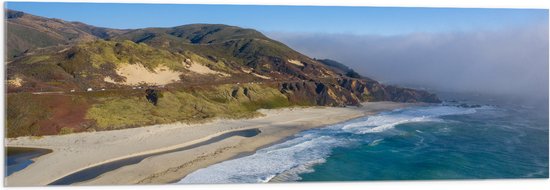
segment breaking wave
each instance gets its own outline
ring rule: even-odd
[[[299,174],[313,172],[312,166],[325,162],[325,158],[329,156],[334,148],[351,146],[364,143],[370,146],[375,146],[384,139],[382,134],[389,133],[397,125],[414,122],[440,122],[444,120],[439,117],[450,115],[458,115],[475,113],[477,108],[465,108],[450,106],[430,106],[428,107],[415,107],[384,112],[377,115],[360,118],[322,128],[307,130],[295,135],[292,139],[259,150],[252,155],[222,162],[193,172],[178,182],[182,184],[187,183],[259,183],[271,181],[295,181],[300,180]]]

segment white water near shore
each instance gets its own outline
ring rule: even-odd
[[[249,156],[227,161],[204,168],[190,174],[178,182],[179,184],[192,183],[251,183],[266,182],[271,180],[280,181],[291,181],[300,180],[298,174],[312,172],[311,166],[324,162],[326,157],[330,156],[331,152],[334,148],[352,146],[358,143],[359,139],[349,135],[363,135],[369,133],[380,133],[385,131],[392,130],[394,126],[405,123],[418,122],[441,122],[440,116],[453,115],[469,114],[477,112],[475,108],[464,108],[449,106],[431,106],[429,107],[416,107],[400,109],[371,116],[368,116],[356,119],[350,121],[321,128],[304,131],[296,135],[290,140],[259,150],[254,154]],[[370,139],[370,144],[375,145],[384,139]]]
[[[240,137],[231,137],[221,141],[189,150],[156,156],[145,159],[137,164],[127,166],[105,173],[99,177],[80,184],[93,185],[137,184],[141,183],[152,184],[166,183],[181,179],[186,175],[196,170],[231,158],[243,152],[253,152],[258,148],[273,143],[307,129],[316,128],[379,112],[415,105],[409,104],[386,102],[364,103],[362,108],[351,107],[345,108],[319,107],[267,110],[260,111],[266,116],[257,118],[232,120],[224,119],[219,119],[203,124],[171,124],[119,130],[83,133],[55,136],[47,136],[39,138],[23,137],[12,139],[6,139],[7,146],[22,147],[31,147],[53,149],[52,153],[37,158],[34,163],[22,170],[14,173],[6,178],[6,185],[11,186],[27,186],[46,185],[54,181],[77,171],[104,163],[130,157],[173,149],[198,143],[217,135],[231,131],[255,128],[262,130],[261,134],[250,138]]]

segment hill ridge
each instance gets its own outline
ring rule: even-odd
[[[113,129],[141,125],[202,119],[220,116],[241,117],[254,114],[257,109],[302,105],[338,106],[357,105],[365,101],[427,102],[440,102],[436,95],[425,91],[384,85],[372,79],[360,75],[343,64],[332,61],[313,59],[294,50],[282,43],[269,38],[255,30],[220,24],[192,24],[166,28],[149,28],[122,30],[96,27],[83,23],[38,17],[25,13],[7,10],[7,23],[8,55],[13,55],[7,62],[8,107],[12,109],[8,118],[8,129],[19,129],[9,136],[59,133],[70,129],[76,131]],[[145,97],[145,88],[159,94],[158,103],[152,106]],[[78,114],[72,123],[60,122],[54,118],[70,112]],[[47,110],[53,115],[42,115],[29,110],[33,106],[26,106],[30,101],[38,105],[36,110]],[[68,97],[72,98],[63,106],[50,105],[46,102],[58,102]],[[24,122],[14,122],[14,118],[25,117]],[[176,115],[183,112],[187,114]]]

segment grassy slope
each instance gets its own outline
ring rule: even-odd
[[[19,58],[7,66],[8,70],[8,80],[18,76],[23,77],[25,84],[24,89],[31,89],[29,91],[33,91],[32,89],[51,91],[56,91],[59,89],[64,89],[85,88],[90,86],[99,87],[103,87],[106,85],[103,81],[104,77],[108,76],[116,80],[124,80],[114,72],[120,66],[126,64],[140,64],[151,70],[162,64],[175,71],[182,71],[185,69],[182,63],[186,57],[195,55],[191,53],[181,54],[169,52],[165,50],[154,48],[142,43],[136,43],[129,41],[116,42],[101,40],[82,43],[72,47],[68,46],[67,49],[51,48],[34,54]]]
[[[28,50],[34,50],[38,48],[42,48],[49,47],[60,44],[71,44],[76,42],[89,41],[101,38],[106,38],[126,32],[128,30],[121,30],[96,27],[82,23],[76,22],[70,22],[58,19],[48,18],[33,15],[18,11],[10,10],[9,9],[5,11],[6,30],[8,46],[6,47],[7,53],[7,59],[10,60]]]
[[[45,104],[43,99],[37,97],[33,97],[33,95],[25,93],[25,94],[7,94],[6,127],[6,137],[15,137],[20,136],[33,135],[38,133],[40,128],[38,121],[49,117],[50,108]]]
[[[288,101],[287,97],[271,86],[262,86],[255,84],[243,84],[241,85],[220,85],[215,87],[163,90],[157,106],[148,102],[142,90],[114,91],[64,94],[60,95],[34,95],[26,93],[15,93],[8,96],[7,136],[12,137],[34,135],[44,135],[61,134],[93,130],[107,130],[158,124],[178,122],[198,122],[217,117],[224,118],[244,118],[258,116],[257,110],[263,108],[274,108],[290,106],[295,104]],[[83,110],[76,110],[70,107],[60,107],[55,104],[48,104],[54,99],[58,99],[61,97],[78,100],[80,104],[89,104],[90,106]],[[60,112],[74,112],[76,111],[85,111],[84,115],[64,116],[60,118],[52,118]],[[65,123],[64,119],[76,120],[76,123]]]
[[[182,121],[193,122],[215,117],[236,118],[255,116],[257,114],[255,111],[260,108],[271,108],[288,106],[289,104],[286,97],[273,88],[263,87],[256,85],[245,85],[240,87],[231,85],[223,85],[210,89],[194,89],[183,91],[163,91],[157,106],[154,106],[146,100],[144,96],[120,97],[116,97],[102,98],[88,111],[87,118],[97,121],[97,126],[101,129],[113,129],[154,124],[170,123],[178,121]]]
[[[88,65],[91,63],[95,68],[100,68],[102,64],[108,63],[112,63],[116,65],[127,63],[139,63],[152,70],[160,64],[162,64],[174,70],[177,70],[182,68],[183,57],[166,51],[154,48],[142,43],[135,43],[130,41],[116,42],[99,40],[91,42],[77,45],[76,50],[72,50],[76,57],[73,57],[74,62],[69,62],[69,64],[84,64]]]
[[[204,57],[210,56],[222,59],[226,62],[233,62],[237,64],[244,65],[248,64],[263,56],[295,59],[301,55],[286,46],[286,45],[268,38],[259,32],[251,29],[247,29],[231,26],[215,24],[211,25],[201,24],[192,24],[170,28],[149,28],[136,30],[114,37],[115,40],[130,40],[136,42],[142,42],[154,47],[160,48],[175,52],[192,51]]]
[[[54,45],[61,44],[64,42],[62,39],[54,38],[42,32],[35,30],[31,29],[27,27],[16,24],[11,23],[7,23],[6,32],[9,34],[18,34],[16,35],[10,35],[7,39],[7,54],[7,58],[10,59],[15,56],[20,54],[26,50],[31,48],[51,46]]]
[[[8,88],[8,92],[51,91],[66,91],[77,88],[84,89],[88,87],[114,89],[120,90],[114,91],[79,93],[70,93],[59,95],[34,95],[26,93],[14,93],[8,95],[8,117],[7,125],[9,137],[29,135],[61,134],[91,130],[106,130],[180,121],[193,122],[216,117],[242,118],[257,115],[256,110],[260,108],[271,108],[295,105],[351,105],[359,101],[372,100],[414,101],[427,97],[428,102],[434,98],[428,94],[393,87],[387,90],[375,81],[365,78],[363,85],[340,76],[329,68],[254,30],[222,25],[210,25],[198,24],[169,28],[150,28],[124,31],[93,27],[80,23],[65,22],[57,19],[50,19],[28,16],[14,17],[12,21],[34,27],[32,31],[16,31],[25,28],[9,27],[8,44],[12,40],[20,44],[38,47],[61,43],[47,38],[57,35],[61,41],[70,45],[51,46],[32,50],[8,64],[8,79],[14,81],[23,81],[23,87]],[[251,81],[254,77],[241,71],[244,66],[254,68],[254,73],[271,77],[272,81],[283,82],[281,92],[279,86],[261,85],[214,85],[222,83],[211,76],[195,75],[184,73],[181,83],[168,86],[172,90],[165,90],[157,106],[150,104],[145,98],[144,90],[123,90],[129,87],[113,85],[102,80],[107,76],[117,81],[124,80],[114,70],[122,64],[141,64],[151,70],[162,64],[173,70],[186,71],[182,63],[188,58],[216,70],[231,74],[231,78],[222,78],[224,84]],[[15,34],[28,34],[33,42],[28,44]],[[215,86],[201,88],[182,85],[192,83]],[[289,59],[301,61],[301,66],[289,63]],[[49,31],[47,37],[34,31]],[[51,23],[53,27],[45,27],[41,23]],[[65,32],[59,28],[68,28],[71,32]],[[17,51],[21,51],[27,47],[20,47]]]

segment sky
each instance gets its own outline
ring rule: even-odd
[[[306,55],[316,58],[328,58],[344,63],[364,75],[385,83],[409,87],[418,87],[438,91],[450,91],[517,96],[532,100],[548,99],[548,40],[548,9],[486,9],[464,8],[413,8],[357,7],[283,6],[196,5],[128,4],[40,3],[7,3],[7,8],[18,10],[41,16],[81,22],[97,26],[122,29],[152,27],[168,27],[194,23],[218,23],[256,29]]]
[[[48,3],[8,2],[6,8],[18,10],[41,16],[56,18],[72,21],[79,21],[96,26],[123,29],[131,29],[149,27],[168,27],[194,23],[228,24],[265,31],[340,33],[389,35],[424,32],[469,31],[481,28],[490,29],[496,29],[516,24],[521,24],[526,21],[534,22],[547,20],[548,14],[545,10],[499,9],[468,9],[446,8],[415,8],[351,7],[295,6],[197,5],[167,4],[112,4],[90,3]]]

